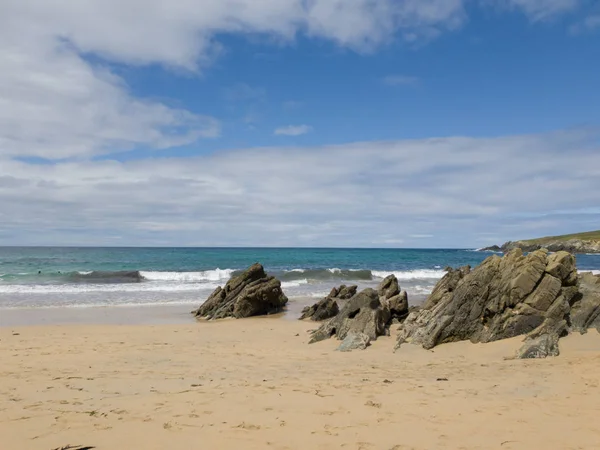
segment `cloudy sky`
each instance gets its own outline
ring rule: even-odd
[[[352,246],[357,247],[477,247],[513,239],[600,228],[600,4],[594,0],[170,0],[3,0],[0,4],[0,245]]]

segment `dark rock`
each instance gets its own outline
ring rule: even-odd
[[[219,319],[227,317],[241,318],[280,312],[286,304],[288,300],[282,291],[280,281],[271,276],[267,276],[262,265],[256,263],[242,273],[231,278],[227,283],[224,288],[218,287],[200,307],[200,308],[192,313],[198,318]]]
[[[335,316],[339,311],[339,307],[336,300],[334,298],[326,297],[313,305],[309,307],[304,308],[301,315],[300,320],[310,319],[314,321],[322,321],[330,318]]]
[[[328,296],[311,306],[304,308],[301,315],[300,320],[310,319],[314,321],[322,321],[335,316],[339,311],[339,306],[336,300],[346,300],[354,296],[357,290],[357,286],[355,285],[350,286],[342,285],[338,288],[333,288]]]
[[[356,294],[358,286],[357,285],[345,286],[347,285],[342,285],[338,288],[336,296],[329,296],[340,300],[346,300],[351,298]]]
[[[568,297],[572,295],[573,272],[576,274],[574,256],[564,252],[549,255],[546,250],[538,250],[525,256],[519,248],[502,257],[492,255],[472,271],[466,268],[448,272],[436,287],[422,309],[411,313],[401,326],[399,331],[398,346],[407,341],[429,349],[444,342],[467,340],[474,342],[489,342],[529,333],[539,327],[550,315],[556,320],[563,320],[567,311]]]
[[[388,309],[389,309],[392,319],[401,320],[407,317],[409,312],[408,295],[406,291],[402,291],[401,293],[387,300],[386,299]]]
[[[589,272],[580,274],[579,279],[579,290],[578,295],[574,296],[570,312],[570,322],[572,330],[577,332],[584,333],[590,328],[596,328],[600,333],[600,275],[594,275]]]
[[[385,278],[378,287],[378,293],[381,304],[389,309],[392,319],[402,320],[407,317],[409,308],[408,303],[408,295],[406,291],[402,291],[396,276],[392,274]]]
[[[400,288],[399,283],[396,276],[392,274],[388,276],[379,284],[378,289],[378,294],[380,298],[386,300],[393,297],[398,295],[400,292]]]
[[[343,352],[347,352],[358,349],[363,350],[367,348],[370,344],[370,337],[363,333],[349,332],[346,336],[342,342],[336,350]]]
[[[480,251],[487,251],[500,252],[503,250],[497,245],[491,245],[493,246],[485,247],[477,250]]]
[[[335,335],[340,340],[344,340],[349,333],[363,333],[371,340],[376,340],[378,336],[387,334],[390,320],[390,312],[388,308],[381,304],[377,291],[369,288],[362,291],[347,301],[338,314],[324,323],[316,330],[312,334],[310,341],[312,343],[327,339]]]

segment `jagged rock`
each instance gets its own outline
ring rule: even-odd
[[[367,348],[370,344],[370,339],[368,335],[361,333],[350,332],[346,336],[342,342],[336,350],[343,352],[348,352],[356,349],[363,350]]]
[[[309,319],[316,321],[322,321],[335,316],[339,311],[339,306],[336,300],[346,300],[354,296],[357,290],[357,286],[355,285],[350,286],[342,285],[338,288],[333,288],[328,296],[311,306],[304,308],[301,315],[300,320]]]
[[[335,335],[338,340],[344,340],[349,333],[363,333],[371,340],[376,340],[378,336],[385,335],[388,331],[388,325],[390,321],[390,312],[387,306],[381,304],[379,297],[378,292],[369,288],[360,292],[346,302],[337,315],[321,325],[318,329],[313,332],[309,343],[314,343],[331,337]]]
[[[400,288],[399,283],[395,275],[391,274],[384,279],[378,286],[378,293],[379,297],[386,300],[395,296],[400,293]]]
[[[566,320],[547,319],[540,326],[527,335],[523,345],[517,352],[516,358],[522,359],[543,358],[559,355],[559,345],[558,347],[559,338],[567,334],[567,324]]]
[[[271,276],[267,276],[262,265],[256,263],[240,274],[231,278],[227,283],[224,288],[218,287],[200,307],[200,308],[192,313],[198,318],[219,319],[227,317],[241,318],[253,316],[269,314],[281,311],[286,304],[288,300],[282,291],[280,281]]]
[[[334,298],[326,297],[313,305],[305,308],[302,310],[302,314],[300,320],[310,319],[314,321],[322,321],[330,318],[335,316],[339,311],[339,306]]]
[[[346,300],[352,298],[356,294],[358,286],[356,285],[347,286],[342,284],[337,290],[335,287],[329,295],[329,297],[334,298],[341,300]]]
[[[545,334],[533,339],[528,339],[518,351],[516,357],[522,359],[545,358],[551,356],[559,356],[560,353],[558,343],[559,337],[555,335]]]
[[[386,300],[392,319],[396,319],[401,320],[407,317],[409,310],[408,299],[408,295],[406,291],[402,291],[401,293],[387,300]]]
[[[572,283],[576,273],[574,257],[564,251],[550,255],[544,250],[538,250],[525,256],[519,248],[508,253],[502,258],[497,255],[490,256],[479,266],[471,271],[465,268],[447,274],[440,282],[422,309],[411,313],[399,329],[398,346],[405,342],[417,344],[429,349],[441,343],[468,340],[475,342],[489,342],[529,333],[539,327],[550,316],[555,320],[563,320],[568,308],[564,305],[570,301],[573,295]]]
[[[590,328],[596,328],[600,333],[600,275],[594,275],[590,272],[580,274],[579,279],[579,294],[572,300],[572,304],[570,312],[570,322],[572,330],[577,332],[584,333]]]
[[[396,276],[392,274],[386,277],[378,286],[378,293],[380,302],[390,310],[391,318],[399,320],[405,319],[408,314],[408,295],[406,291],[402,291]]]
[[[460,280],[470,273],[471,267],[467,265],[458,269],[454,269],[448,266],[445,270],[447,272],[441,280],[437,283],[432,292],[423,306],[424,309],[429,309],[438,303],[448,295],[451,295]]]
[[[477,250],[480,251],[489,251],[498,252],[502,251],[501,247],[497,245],[491,245],[493,246],[485,247]]]

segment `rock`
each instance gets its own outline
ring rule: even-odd
[[[522,359],[545,358],[551,356],[558,356],[560,352],[558,344],[559,338],[555,335],[544,334],[536,338],[527,340],[524,344],[517,352],[516,357]]]
[[[313,305],[309,307],[304,308],[301,315],[300,320],[310,319],[314,321],[322,321],[330,318],[335,316],[339,311],[339,306],[334,298],[326,297]]]
[[[594,275],[588,272],[580,274],[579,279],[579,290],[578,295],[574,296],[571,302],[572,304],[570,312],[570,322],[572,330],[583,334],[590,328],[596,328],[600,333],[600,275]]]
[[[406,291],[402,291],[401,293],[387,300],[386,299],[388,309],[389,309],[392,319],[401,320],[407,317],[409,312],[408,295]]]
[[[339,340],[344,340],[349,333],[364,333],[371,341],[377,339],[377,337],[387,333],[390,320],[390,312],[388,308],[380,303],[378,292],[372,289],[368,288],[357,294],[349,300],[343,306],[338,314],[321,325],[318,329],[313,332],[309,343],[314,343],[331,337],[335,335]]]
[[[388,276],[379,284],[378,289],[378,293],[379,297],[386,300],[393,297],[398,295],[400,292],[400,288],[399,283],[396,276],[392,274]]]
[[[328,296],[311,306],[304,308],[301,315],[300,320],[310,319],[314,321],[322,321],[335,316],[339,311],[339,306],[336,300],[346,300],[354,296],[357,290],[357,286],[355,285],[350,286],[342,285],[338,288],[333,288]]]
[[[517,352],[516,357],[520,359],[543,358],[559,355],[559,345],[558,347],[559,338],[567,334],[567,322],[564,320],[546,319],[540,326],[527,335],[523,345]]]
[[[347,352],[358,349],[363,350],[367,348],[370,344],[370,339],[368,335],[361,333],[350,332],[346,336],[342,342],[336,350],[343,352]]]
[[[341,285],[337,290],[337,294],[333,296],[332,297],[331,292],[329,296],[340,300],[346,300],[351,298],[356,294],[358,286],[356,285],[347,286],[345,285]]]
[[[576,273],[574,257],[564,251],[549,256],[547,250],[537,250],[525,256],[519,248],[503,256],[493,255],[472,271],[465,267],[456,271],[449,271],[436,287],[422,309],[410,313],[399,329],[398,346],[405,342],[417,344],[429,349],[441,343],[468,340],[475,342],[489,342],[526,334],[536,329],[551,316],[553,320],[563,320],[568,311],[568,298],[573,297],[573,273]]]
[[[262,265],[256,263],[240,274],[231,278],[227,283],[224,288],[218,287],[200,307],[200,308],[192,313],[198,318],[219,319],[228,317],[241,318],[280,312],[287,303],[288,299],[282,291],[280,281],[271,276],[267,276]]]
[[[407,317],[409,308],[408,303],[408,295],[406,291],[401,291],[399,283],[396,276],[392,274],[385,278],[378,286],[378,293],[381,304],[388,308],[393,319],[401,320]]]
[[[447,296],[452,294],[458,283],[464,276],[470,273],[471,267],[467,265],[458,269],[454,269],[450,267],[445,268],[446,273],[442,279],[437,283],[432,292],[423,306],[423,308],[428,309],[434,306]]]
[[[491,246],[482,248],[477,250],[478,251],[489,251],[496,252],[500,252],[503,250],[497,245],[493,245]]]

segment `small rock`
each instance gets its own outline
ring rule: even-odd
[[[547,333],[536,338],[531,339],[527,339],[523,346],[518,351],[516,357],[522,359],[545,358],[551,356],[557,356],[560,354],[558,344],[558,336],[555,334],[551,335]]]
[[[370,337],[363,333],[349,333],[336,350],[343,352],[347,352],[358,349],[362,350],[366,349],[370,342]]]

